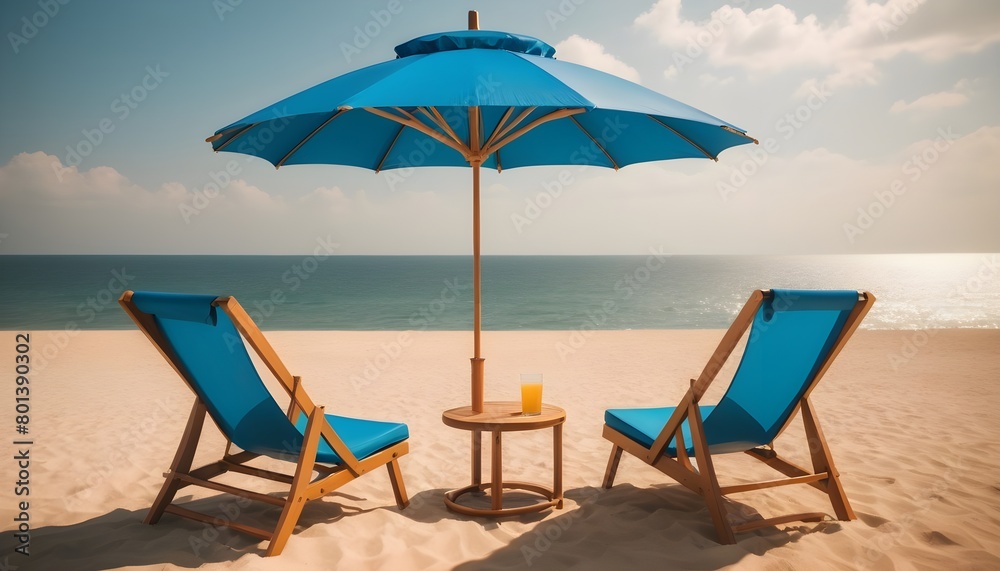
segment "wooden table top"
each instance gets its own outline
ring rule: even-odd
[[[516,431],[535,430],[555,426],[565,421],[566,415],[565,410],[559,407],[542,403],[541,413],[536,415],[523,415],[521,401],[484,402],[484,411],[480,413],[474,413],[471,406],[464,406],[444,411],[442,418],[443,423],[450,427],[466,430],[499,431]]]

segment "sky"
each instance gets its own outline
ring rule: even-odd
[[[400,177],[351,167],[323,165],[275,168],[261,159],[213,151],[204,139],[222,127],[318,82],[394,57],[393,46],[427,33],[466,28],[468,9],[479,10],[481,27],[535,36],[556,47],[556,57],[625,77],[737,125],[761,142],[724,151],[717,162],[689,159],[631,165],[618,171],[593,167],[538,167],[483,172],[482,250],[484,254],[642,254],[654,249],[679,254],[829,254],[939,252],[1000,252],[1000,65],[1000,3],[975,0],[709,1],[677,0],[509,0],[504,2],[407,0],[258,2],[225,0],[125,1],[19,0],[0,3],[0,130],[0,254],[306,254],[333,242],[339,254],[471,254],[471,171],[466,168],[425,168]]]

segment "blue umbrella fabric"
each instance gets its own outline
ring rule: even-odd
[[[409,158],[414,150],[423,153],[421,166],[469,166],[474,142],[470,140],[470,117],[479,109],[479,147],[483,166],[499,170],[525,166],[579,164],[618,168],[634,163],[679,158],[715,158],[726,148],[755,141],[733,125],[649,89],[610,74],[553,58],[556,50],[537,38],[501,32],[471,30],[433,34],[415,39],[395,47],[398,58],[339,76],[285,99],[218,130],[210,140],[215,151],[232,151],[260,157],[277,167],[296,164],[342,164],[380,171],[415,166]],[[274,130],[275,120],[281,120],[281,136],[261,132]],[[255,144],[261,134],[274,141],[265,145]]]
[[[534,37],[478,29],[478,14],[470,11],[470,30],[425,35],[395,47],[396,59],[347,73],[284,99],[223,128],[207,139],[215,151],[235,152],[259,157],[278,167],[299,164],[333,164],[354,166],[378,171],[419,166],[471,166],[473,175],[473,308],[472,410],[482,413],[484,365],[481,349],[480,170],[483,166],[497,169],[544,165],[591,165],[617,169],[635,163],[680,158],[717,158],[721,150],[756,141],[743,130],[699,110],[624,79],[580,65],[556,60],[554,47]]]

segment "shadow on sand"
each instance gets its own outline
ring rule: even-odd
[[[531,530],[518,536],[511,530],[509,544],[481,559],[459,564],[454,569],[464,571],[483,569],[579,569],[640,568],[655,560],[658,568],[716,569],[795,541],[809,533],[831,533],[841,528],[837,522],[768,528],[740,536],[737,545],[719,545],[702,499],[679,486],[669,484],[641,489],[621,483],[609,491],[589,486],[566,491],[567,508],[514,517],[519,524],[535,524]],[[20,571],[57,568],[68,559],[74,561],[74,569],[85,571],[122,567],[171,564],[183,568],[196,568],[206,563],[233,562],[249,554],[263,555],[266,544],[244,534],[166,514],[155,527],[142,524],[147,510],[118,510],[72,525],[39,527],[31,531],[31,556],[7,559]],[[400,512],[393,504],[365,510],[337,502],[338,498],[353,500],[360,499],[343,493],[334,493],[325,501],[306,505],[293,537],[313,525],[335,523],[372,510],[389,509],[412,521],[429,525],[446,519],[474,523],[491,532],[502,533],[513,518],[474,518],[450,512],[443,504],[444,489],[430,489],[412,495],[410,507]],[[255,502],[236,503],[228,494],[197,500],[179,498],[177,502],[197,511],[224,517],[238,507],[238,521],[269,529],[276,524],[276,508]],[[730,501],[729,512],[754,517],[752,507]],[[13,530],[0,533],[2,545],[16,545]],[[530,498],[505,493],[505,503],[531,502]],[[483,498],[470,498],[470,502],[487,501]],[[645,533],[634,533],[638,524]]]
[[[109,513],[76,524],[35,528],[31,530],[30,556],[10,555],[6,561],[17,571],[61,569],[67,560],[72,560],[75,571],[93,571],[121,567],[169,564],[186,568],[196,568],[206,563],[232,562],[248,554],[264,555],[266,544],[246,534],[167,514],[154,526],[142,524],[148,509],[137,510],[117,509]],[[225,494],[220,495],[197,500],[181,497],[174,502],[196,511],[226,519],[231,516],[239,522],[270,530],[276,525],[280,509],[266,504],[244,501]],[[295,534],[316,524],[334,523],[368,511],[338,503],[337,498],[358,499],[350,495],[334,493],[325,501],[310,503],[305,507],[296,527]],[[0,544],[11,547],[17,543],[13,531],[5,531],[0,534]],[[397,509],[393,503],[384,509]]]
[[[715,533],[706,508],[700,497],[677,485],[663,485],[640,489],[628,484],[620,484],[609,490],[587,487],[567,491],[566,498],[577,504],[564,511],[550,511],[540,515],[548,516],[530,531],[514,538],[509,544],[480,560],[463,563],[454,568],[458,571],[470,571],[484,569],[646,569],[654,561],[656,569],[714,569],[735,564],[749,556],[761,556],[769,550],[797,541],[809,533],[830,533],[840,529],[838,522],[766,528],[739,536],[737,545],[721,545],[716,542]],[[742,519],[760,516],[747,505],[729,501],[728,511]],[[637,525],[645,531],[640,534],[635,533]]]

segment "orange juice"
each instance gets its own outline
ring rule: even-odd
[[[542,383],[539,382],[521,383],[522,413],[525,415],[537,415],[541,413],[542,395]]]

